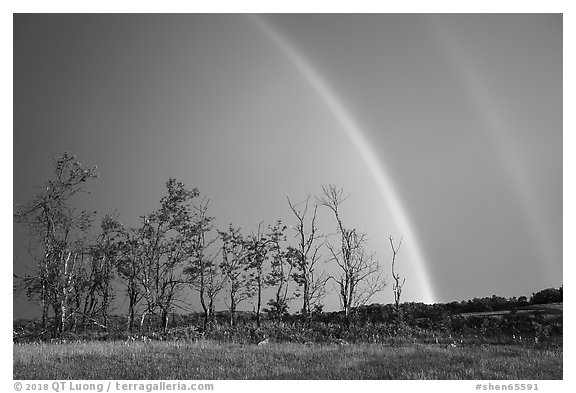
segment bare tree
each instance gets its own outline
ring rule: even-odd
[[[350,229],[346,228],[340,215],[340,206],[347,198],[343,196],[343,189],[338,188],[334,185],[323,186],[323,195],[317,199],[319,204],[330,209],[335,217],[337,225],[336,235],[340,237],[337,245],[331,244],[327,236],[326,245],[330,252],[331,258],[340,268],[341,272],[340,276],[331,276],[338,286],[340,302],[348,322],[352,309],[365,304],[375,294],[383,289],[386,284],[381,275],[381,268],[373,253],[366,252],[367,238],[366,233],[358,233],[356,229]]]
[[[314,204],[313,210],[308,224],[309,228],[306,228],[306,223],[310,199],[309,195],[306,200],[296,205],[293,204],[287,196],[287,198],[290,208],[297,219],[297,225],[292,228],[296,231],[297,246],[288,248],[287,258],[292,265],[297,271],[292,276],[297,285],[301,288],[302,292],[303,301],[301,313],[304,321],[309,325],[310,321],[311,305],[323,297],[325,284],[327,279],[323,273],[315,274],[316,264],[320,259],[321,255],[319,252],[323,244],[317,240],[321,239],[316,225],[317,211],[318,205]],[[303,208],[298,208],[299,205],[303,205]]]
[[[402,243],[402,237],[397,246],[395,246],[393,240],[392,236],[390,236],[389,239],[393,255],[392,256],[392,262],[391,267],[392,269],[393,285],[394,301],[397,320],[400,323],[402,317],[400,307],[400,300],[403,287],[405,283],[405,277],[400,283],[401,279],[399,274],[395,271],[396,257],[401,247]]]

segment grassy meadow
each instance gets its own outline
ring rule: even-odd
[[[192,342],[86,342],[58,344],[14,344],[13,378],[17,380],[48,379],[183,380],[301,379],[380,379],[452,379],[517,379],[546,380],[563,378],[562,346],[526,344],[510,345],[463,345],[454,347],[440,344],[405,344],[397,346],[384,344],[312,345],[289,343],[262,345],[244,345],[206,341]]]

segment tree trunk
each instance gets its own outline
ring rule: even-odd
[[[108,318],[107,307],[104,303],[103,305],[102,312],[102,325],[106,327],[108,327]]]
[[[48,318],[49,303],[48,302],[48,291],[45,279],[43,277],[42,279],[42,328],[45,329],[47,328]]]
[[[61,321],[60,314],[61,310],[59,306],[56,302],[53,302],[52,306],[54,314],[53,336],[55,338],[56,338],[60,336],[61,325]]]
[[[235,314],[236,304],[234,303],[232,303],[230,307],[230,325],[233,326],[234,326],[235,318]]]
[[[309,286],[308,277],[305,271],[304,275],[305,279],[304,278],[303,291],[303,304],[302,315],[304,322],[308,327],[310,326],[309,319],[310,308],[309,303],[310,302],[309,295]]]
[[[59,335],[60,339],[63,335],[65,330],[66,321],[67,317],[67,302],[68,298],[66,294],[66,289],[64,289],[63,299],[62,300],[60,306],[61,310],[60,315],[61,320],[60,325]]]
[[[140,329],[141,333],[143,331],[143,327],[146,315],[147,315],[149,311],[147,310],[145,310],[142,315],[140,323]]]
[[[162,333],[166,333],[168,325],[168,310],[164,308],[162,308],[161,311],[161,327]]]
[[[134,295],[130,293],[129,297],[129,301],[128,320],[128,330],[131,334],[134,328],[135,310],[135,302]]]
[[[202,285],[199,292],[200,294],[200,301],[204,314],[203,325],[203,329],[206,330],[209,316],[209,312],[204,298],[204,289]]]
[[[213,303],[213,299],[210,299],[209,308],[209,319],[212,325],[212,326],[216,324],[216,320],[215,311]]]
[[[262,288],[261,277],[259,277],[258,284],[258,297],[257,301],[256,318],[257,326],[259,329],[260,325],[260,314],[261,306]]]
[[[109,287],[105,285],[103,293],[102,306],[102,324],[107,327],[108,327],[108,317],[109,297]]]
[[[60,323],[62,322],[60,318],[60,309],[57,304],[52,303],[52,310],[54,313],[54,323],[52,333],[52,338],[56,338],[60,336]]]
[[[73,319],[73,324],[72,328],[75,334],[76,332],[77,334],[78,324],[79,326],[78,320],[79,318],[78,313],[80,312],[81,308],[81,302],[79,296],[76,296],[76,300],[75,301],[76,303],[75,308],[73,311],[74,318]],[[81,326],[83,332],[85,326]]]

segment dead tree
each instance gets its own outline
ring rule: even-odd
[[[310,322],[311,305],[315,303],[323,297],[325,284],[327,279],[324,273],[315,274],[316,263],[320,260],[320,250],[323,244],[319,242],[320,236],[317,229],[316,222],[318,205],[314,203],[314,209],[310,218],[309,229],[306,229],[306,223],[310,197],[309,195],[306,200],[295,206],[287,196],[288,203],[293,213],[297,219],[297,225],[292,228],[296,231],[297,247],[288,247],[288,259],[297,271],[292,276],[294,280],[300,287],[302,291],[303,302],[301,314],[304,321],[309,326]],[[298,209],[297,205],[305,205],[302,209]]]
[[[394,302],[397,321],[401,323],[402,317],[400,307],[400,301],[402,290],[406,280],[407,279],[403,278],[401,283],[401,278],[399,274],[395,271],[396,257],[399,251],[402,244],[402,237],[400,240],[396,248],[391,235],[389,239],[393,255],[392,256],[392,264],[391,266],[392,270],[393,284]]]
[[[381,274],[381,268],[373,253],[366,252],[367,235],[346,227],[340,215],[340,206],[347,198],[343,196],[343,189],[338,188],[334,185],[323,186],[323,195],[317,200],[321,205],[330,209],[335,216],[337,227],[336,235],[339,236],[339,241],[334,244],[330,242],[327,236],[326,245],[330,252],[332,260],[339,266],[341,274],[329,277],[337,283],[341,305],[348,323],[352,309],[365,304],[371,297],[384,288],[386,284]]]

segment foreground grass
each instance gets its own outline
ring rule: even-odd
[[[443,346],[415,344],[396,347],[373,344],[359,344],[343,346],[327,345],[275,344],[260,346],[200,342],[196,343],[158,342],[124,344],[120,342],[87,342],[66,344],[14,345],[13,378],[18,380],[33,379],[82,379],[151,380],[262,379],[531,379],[562,379],[562,348],[541,348],[525,346],[468,346],[449,348]]]

